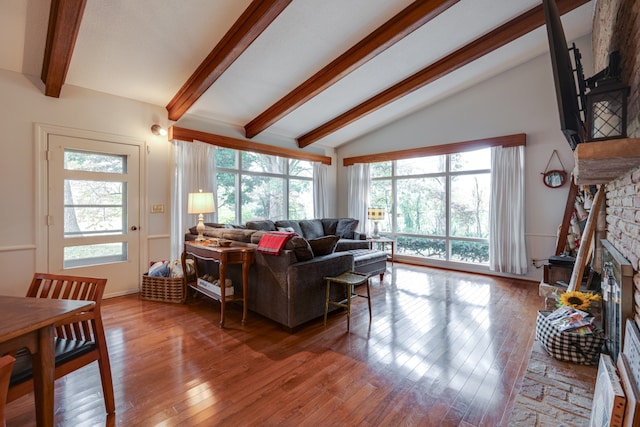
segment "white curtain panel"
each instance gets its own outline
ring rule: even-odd
[[[327,176],[328,166],[319,162],[313,162],[313,202],[314,218],[324,218],[328,217],[328,187]]]
[[[369,191],[371,184],[369,164],[355,164],[347,168],[348,192],[348,216],[359,220],[359,224],[357,228],[358,232],[368,233],[367,208],[369,204]]]
[[[214,200],[216,200],[215,163],[215,146],[200,142],[187,142],[175,140],[171,142],[173,146],[172,157],[173,170],[171,177],[171,260],[179,259],[183,250],[184,235],[189,228],[197,224],[197,215],[187,215],[187,205],[188,193],[201,191],[214,193]],[[216,214],[204,214],[204,222],[214,222]]]
[[[494,271],[521,275],[526,273],[528,267],[525,242],[524,169],[524,146],[516,147],[493,147],[491,153],[491,190],[489,239],[490,243],[490,269]]]

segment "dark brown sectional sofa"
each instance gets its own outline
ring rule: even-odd
[[[334,252],[311,257],[311,259],[299,260],[294,248],[289,241],[279,255],[272,255],[256,252],[256,261],[250,270],[248,304],[249,309],[277,322],[291,332],[301,325],[322,316],[324,312],[325,286],[324,277],[338,275],[346,271],[362,269],[366,273],[382,275],[386,268],[386,253],[368,250],[369,245],[364,236],[355,231],[359,221],[351,218],[339,218],[335,219],[325,219],[273,221],[266,220],[248,222],[245,229],[217,224],[205,224],[205,238],[232,240],[235,245],[257,246],[262,236],[270,231],[292,230],[309,241],[327,236],[340,236]],[[232,279],[236,293],[241,293],[241,267],[236,265],[229,265],[227,269],[227,277]],[[346,297],[346,291],[337,287],[332,287],[331,300],[339,300]],[[195,240],[197,234],[195,228],[185,235],[185,240]],[[216,274],[215,266],[208,266],[210,274]]]

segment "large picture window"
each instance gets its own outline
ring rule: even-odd
[[[397,242],[396,254],[414,257],[422,257],[441,261],[471,263],[489,265],[489,208],[491,165],[490,148],[480,150],[375,163],[371,164],[371,180],[370,205],[385,208],[387,214],[385,219],[378,224],[382,234],[394,238]]]
[[[256,218],[276,220],[285,219],[307,219],[313,217],[313,170],[311,161],[291,159],[276,156],[219,147],[215,147],[217,196],[216,202],[218,222],[240,224]]]

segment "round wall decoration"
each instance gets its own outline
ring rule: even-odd
[[[558,155],[557,150],[553,150],[544,172],[542,173],[543,177],[543,182],[547,187],[552,188],[557,188],[562,187],[566,183],[567,179],[567,173],[564,169],[564,166],[561,161]],[[549,170],[549,166],[554,156],[555,155],[563,170],[557,169]]]

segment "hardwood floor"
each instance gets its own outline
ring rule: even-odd
[[[346,333],[346,316],[341,312],[330,315],[326,328],[319,319],[291,335],[270,321],[250,312],[246,326],[240,326],[241,306],[228,305],[226,329],[218,329],[219,303],[203,298],[184,305],[142,301],[135,295],[104,300],[103,313],[113,373],[117,409],[114,417],[105,417],[97,364],[90,365],[56,382],[56,424],[62,426],[101,425],[116,426],[169,426],[258,425],[263,426],[338,425],[505,426],[533,343],[536,310],[543,306],[534,283],[397,264],[389,266],[382,285],[376,277],[371,281],[373,321],[370,325],[366,299],[356,297],[352,306],[351,333]],[[7,405],[8,426],[35,426],[32,394]]]

